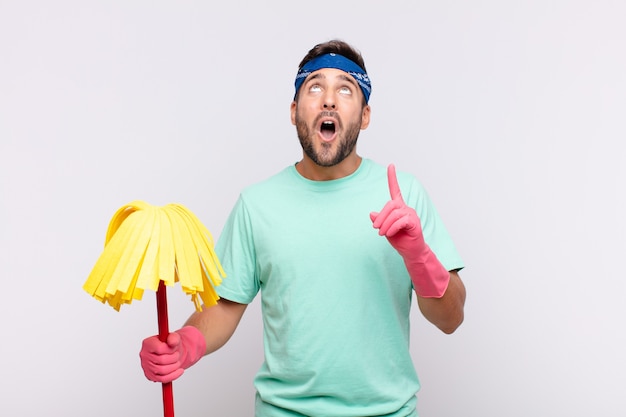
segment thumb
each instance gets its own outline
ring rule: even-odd
[[[375,221],[379,214],[378,212],[370,212],[370,214],[369,215],[372,222],[376,222]]]
[[[176,332],[171,332],[167,337],[166,341],[167,345],[171,348],[176,348],[180,345],[181,339],[180,335]]]

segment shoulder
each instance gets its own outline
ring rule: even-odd
[[[292,182],[293,173],[294,169],[293,166],[289,166],[269,177],[247,186],[241,191],[242,197],[249,198],[260,198],[265,197],[283,188]]]

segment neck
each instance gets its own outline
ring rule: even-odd
[[[362,158],[355,153],[353,153],[339,164],[329,167],[325,167],[318,165],[305,155],[304,154],[303,159],[296,164],[297,171],[304,177],[310,180],[317,181],[326,181],[338,179],[348,176],[355,172],[360,165]]]

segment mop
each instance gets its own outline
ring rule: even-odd
[[[217,304],[218,296],[215,289],[226,275],[213,248],[213,239],[210,232],[190,210],[179,204],[170,204],[159,207],[137,200],[119,208],[109,222],[104,249],[83,286],[84,290],[102,303],[107,303],[118,312],[123,304],[131,304],[133,300],[141,300],[145,289],[156,291],[159,339],[165,342],[169,333],[166,287],[179,282],[182,289],[191,299],[197,311]],[[174,417],[172,382],[163,384],[164,417]]]

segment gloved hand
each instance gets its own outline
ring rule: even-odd
[[[420,220],[415,210],[407,206],[404,201],[397,180],[395,167],[392,163],[388,168],[388,181],[391,198],[379,213],[373,212],[369,214],[374,228],[379,229],[379,235],[384,236],[403,258],[417,294],[422,297],[433,298],[441,298],[446,290],[449,282],[450,276],[445,267],[441,264],[424,239]]]
[[[157,335],[144,339],[140,353],[141,363],[145,375],[150,381],[165,383],[170,382],[180,377],[185,370],[201,359],[206,350],[206,342],[204,336],[196,327],[190,326],[186,326],[174,332],[170,333],[167,338],[166,342],[161,342]]]

